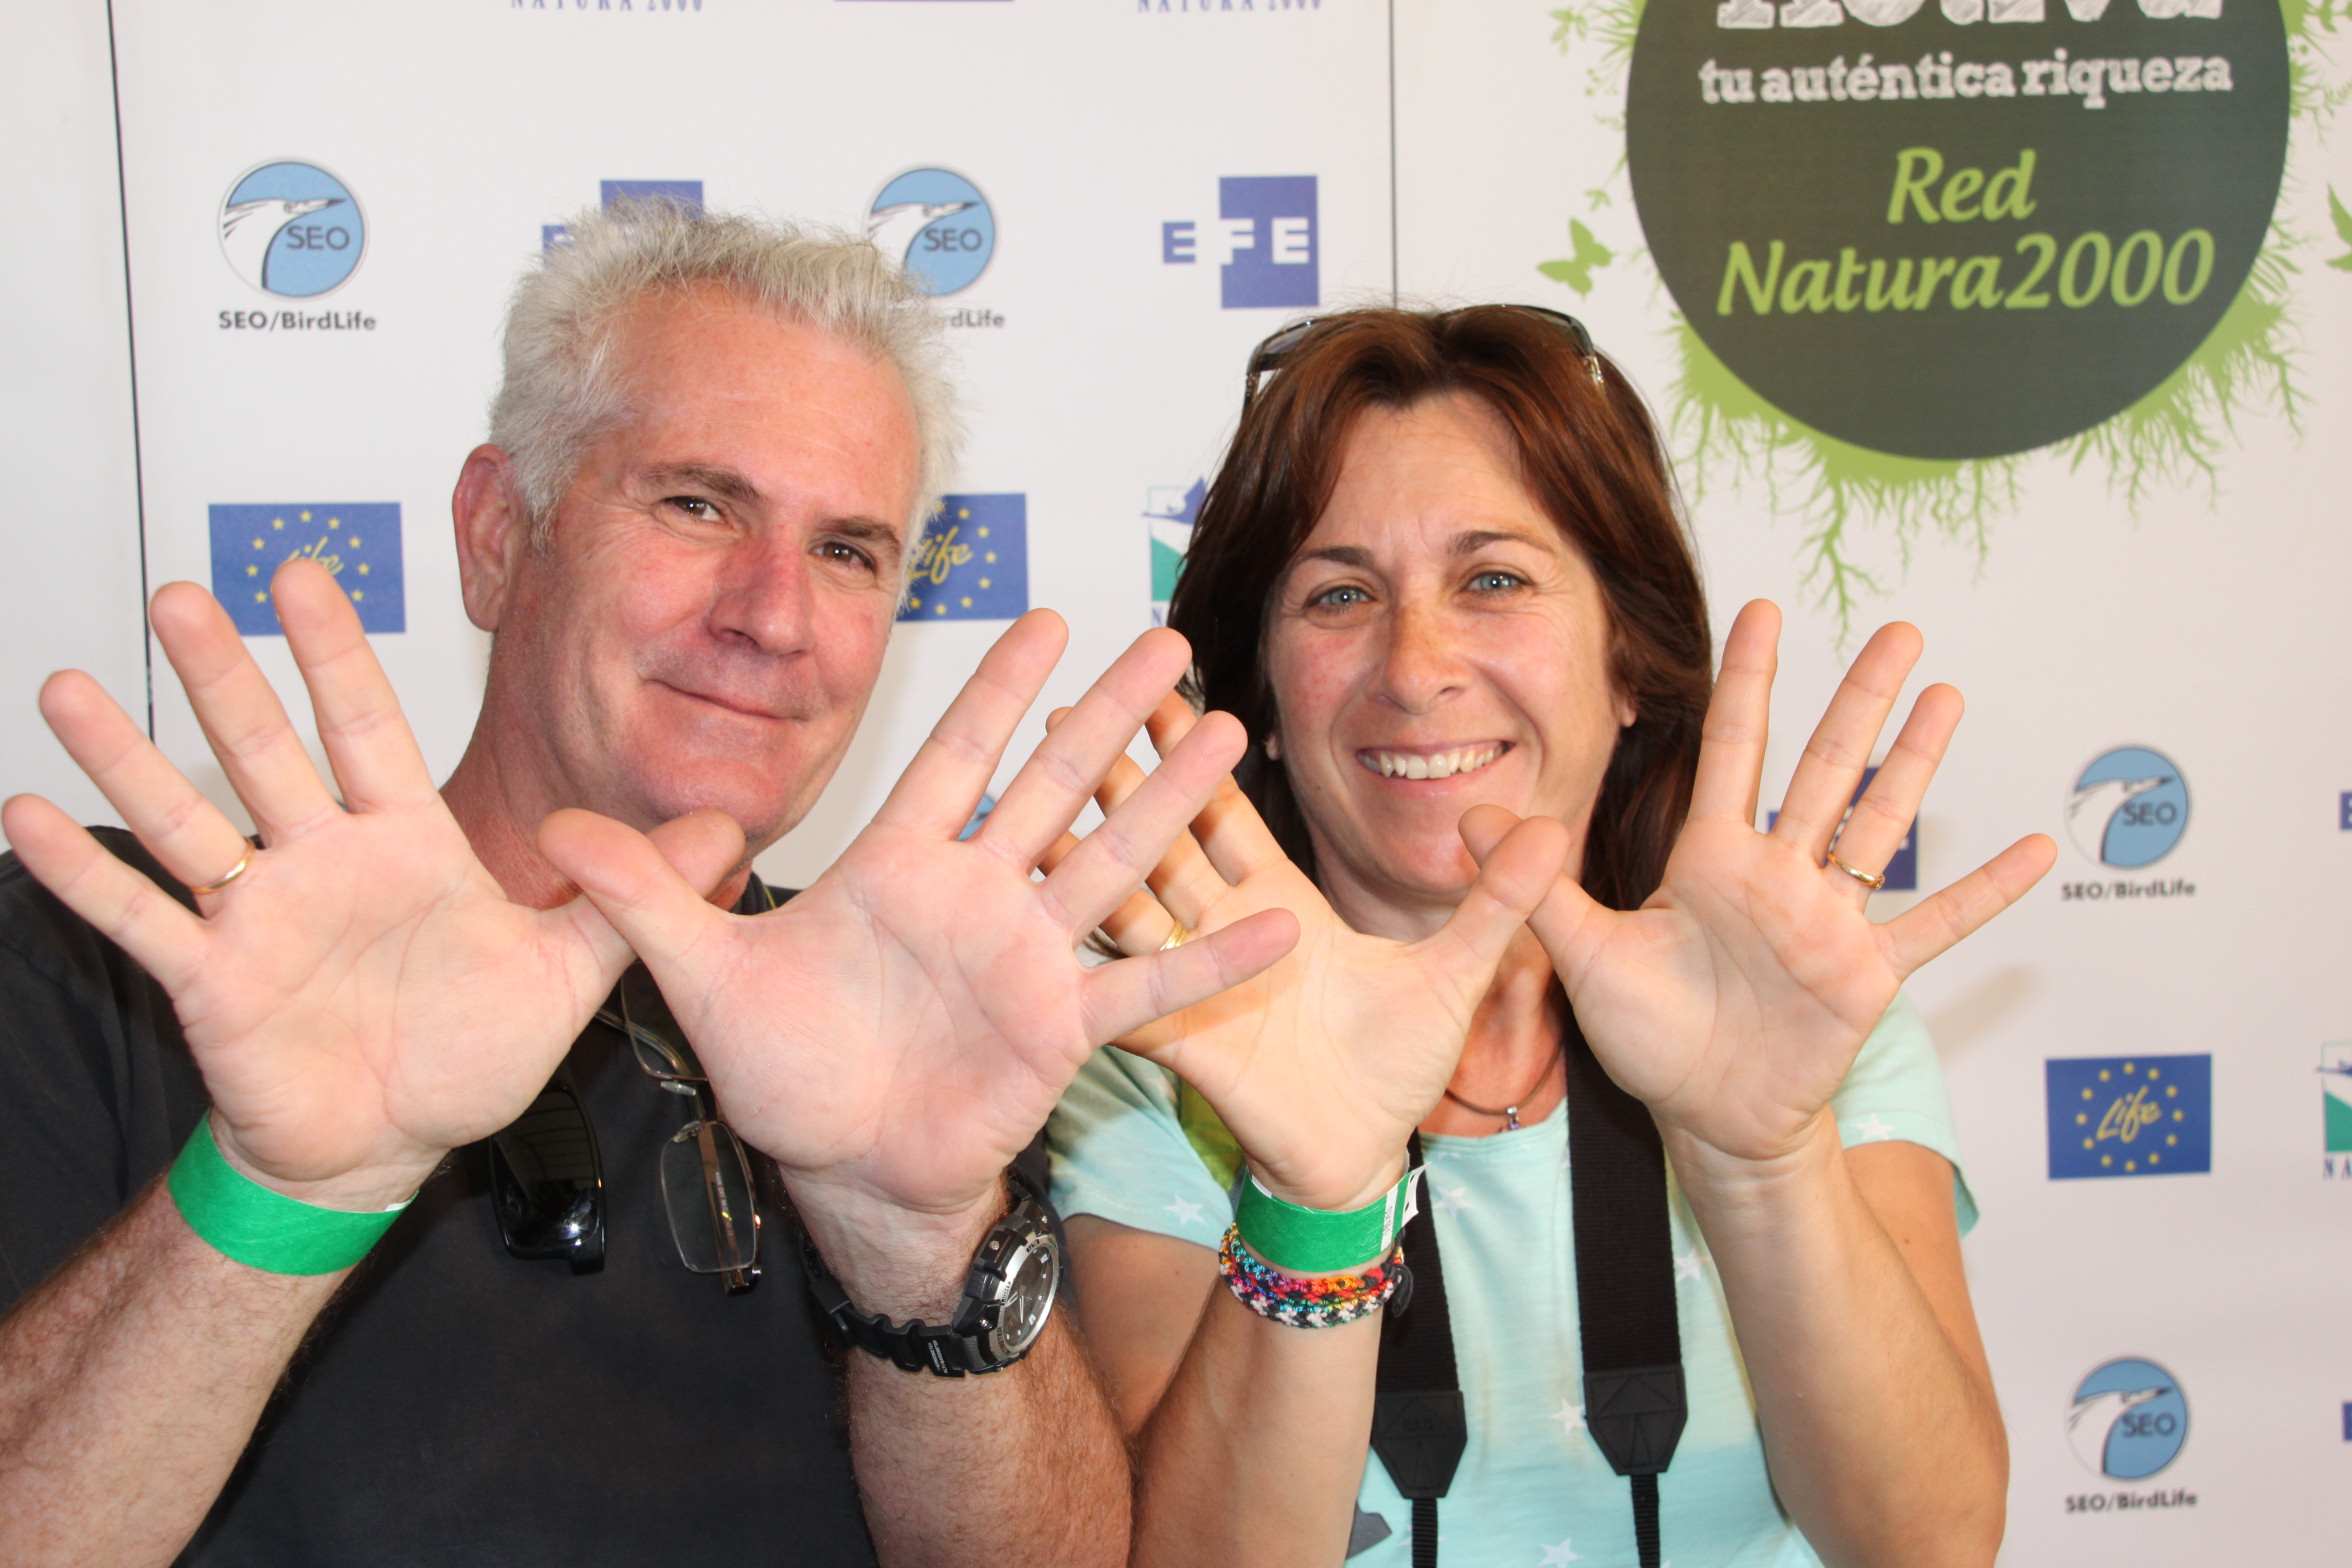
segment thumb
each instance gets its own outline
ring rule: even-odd
[[[1483,971],[1490,973],[1516,932],[1558,884],[1571,842],[1567,829],[1557,820],[1539,815],[1519,821],[1501,807],[1481,806],[1466,814],[1459,828],[1474,857],[1482,863],[1479,876],[1440,934],[1452,938]]]
[[[705,898],[742,863],[746,840],[739,825],[722,811],[706,810],[688,814],[656,827],[649,836],[665,861]]]
[[[1580,970],[1586,940],[1597,928],[1591,917],[1604,911],[1566,870],[1567,843],[1563,827],[1559,861],[1531,908],[1520,917],[1538,937],[1564,981]],[[1519,821],[1506,808],[1479,804],[1466,812],[1458,828],[1471,854],[1482,866],[1481,886],[1496,869],[1500,851],[1540,817]],[[1512,888],[1519,888],[1514,868]]]
[[[662,981],[694,944],[724,918],[664,856],[662,848],[633,828],[586,810],[567,808],[553,814],[540,825],[539,850],[556,869],[578,885],[598,910]],[[709,828],[671,823],[665,829],[665,842],[699,863],[713,846],[703,838]]]

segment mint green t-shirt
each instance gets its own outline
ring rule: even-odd
[[[1469,1428],[1467,1450],[1438,1515],[1443,1568],[1545,1568],[1580,1563],[1609,1568],[1636,1563],[1629,1489],[1583,1430],[1565,1107],[1535,1125],[1485,1138],[1424,1137],[1428,1173],[1422,1202],[1434,1212]],[[1819,1563],[1771,1492],[1755,1411],[1717,1278],[1686,1202],[1677,1190],[1670,1202],[1679,1316],[1691,1415],[1672,1464],[1660,1481],[1662,1556],[1691,1568],[1758,1568]],[[1054,1201],[1064,1215],[1090,1214],[1213,1249],[1232,1218],[1233,1201],[1188,1142],[1179,1121],[1176,1078],[1120,1049],[1104,1049],[1084,1068],[1049,1122]],[[1845,1145],[1896,1138],[1926,1146],[1954,1164],[1957,1214],[1964,1231],[1976,1217],[1960,1168],[1949,1103],[1932,1045],[1913,1004],[1899,996],[1866,1044],[1832,1104]],[[1411,1510],[1374,1456],[1360,1488],[1352,1568],[1408,1568]]]

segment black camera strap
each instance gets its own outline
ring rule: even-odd
[[[1681,1356],[1664,1154],[1655,1124],[1643,1104],[1611,1082],[1570,1016],[1565,1040],[1570,1179],[1586,1428],[1616,1473],[1629,1477],[1640,1568],[1659,1568],[1661,1553],[1657,1476],[1668,1467],[1686,1421],[1687,1399]],[[1412,1568],[1437,1568],[1437,1500],[1446,1494],[1467,1442],[1467,1430],[1431,1204],[1427,1201],[1402,1236],[1410,1294],[1390,1304],[1383,1321],[1372,1444],[1400,1492],[1412,1501]],[[1418,1135],[1411,1144],[1413,1162],[1422,1160]]]

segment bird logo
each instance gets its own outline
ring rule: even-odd
[[[944,168],[918,168],[901,173],[886,184],[870,206],[866,230],[868,241],[934,297],[958,293],[976,281],[992,259],[997,236],[993,211],[983,193],[966,177]]]
[[[2188,1410],[2176,1379],[2155,1363],[2134,1357],[2107,1362],[2084,1378],[2073,1395],[2066,1418],[2069,1442],[2078,1458],[2094,1472],[2116,1479],[2141,1479],[2170,1465],[2186,1441]]]
[[[313,164],[281,160],[260,165],[240,177],[225,196],[218,217],[219,241],[231,268],[250,286],[285,297],[304,298],[326,293],[349,278],[364,250],[365,226],[356,198],[339,179]]]
[[[2085,768],[2070,793],[2065,810],[2069,834],[2082,853],[2109,866],[2129,869],[2148,865],[2168,854],[2186,830],[2189,801],[2181,771],[2161,754],[2143,747],[2123,747],[2107,752]]]

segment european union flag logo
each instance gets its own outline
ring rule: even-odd
[[[918,544],[898,620],[998,620],[1015,618],[1029,609],[1024,493],[947,495],[930,519]]]
[[[2211,1056],[2195,1055],[2052,1059],[2046,1062],[2050,1178],[2057,1179],[2208,1173],[2211,1168]]]
[[[282,636],[268,588],[277,567],[298,555],[319,560],[350,596],[367,633],[405,632],[405,598],[399,503],[311,503],[275,505],[216,504],[209,507],[213,592],[244,636]]]

